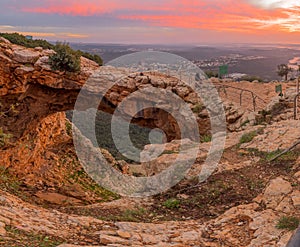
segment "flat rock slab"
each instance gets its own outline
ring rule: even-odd
[[[38,59],[40,55],[40,53],[35,51],[27,50],[15,50],[13,53],[13,59],[18,62],[23,63],[35,63]]]

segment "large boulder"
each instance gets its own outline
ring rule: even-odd
[[[39,52],[27,49],[22,49],[24,50],[14,50],[13,52],[13,56],[12,58],[16,61],[20,63],[31,63],[29,64],[35,63],[38,59],[40,55],[40,53]]]

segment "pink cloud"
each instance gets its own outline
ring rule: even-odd
[[[157,0],[147,1],[133,0],[129,1],[123,0],[112,0],[108,1],[100,0],[88,0],[82,1],[66,0],[62,1],[54,0],[47,0],[34,7],[24,7],[20,10],[26,12],[80,16],[100,15],[109,13],[113,18],[124,20],[134,20],[138,22],[142,21],[148,25],[162,27],[188,28],[205,29],[223,31],[250,32],[259,32],[260,30],[284,32],[300,32],[299,8],[285,8],[265,9],[252,4],[250,0],[240,0],[242,1],[226,0],[221,1],[215,0],[205,0],[201,1],[197,0],[182,1],[178,0]]]

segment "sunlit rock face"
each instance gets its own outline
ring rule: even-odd
[[[94,81],[88,89],[89,92],[86,101],[86,105],[82,106],[84,110],[89,107],[90,100],[94,100],[96,94],[101,93],[101,85],[113,83],[115,84],[105,95],[99,107],[102,111],[113,113],[117,106],[129,95],[138,90],[148,87],[151,95],[151,87],[156,88],[166,89],[180,97],[191,109],[200,101],[192,90],[175,78],[155,73],[139,74],[130,74],[127,70],[108,67],[99,68],[95,63],[84,58],[81,58],[81,72],[76,74],[51,70],[48,61],[48,56],[54,53],[50,50],[32,49],[28,49],[5,42],[0,42],[0,90],[2,109],[3,111],[8,110],[11,105],[14,105],[15,113],[11,112],[5,119],[1,119],[4,131],[13,133],[14,137],[21,137],[28,126],[36,125],[43,118],[54,113],[73,109],[79,92],[90,76],[97,70],[99,70],[96,77],[89,79]],[[178,126],[172,115],[172,109],[162,110],[155,107],[151,107],[138,112],[138,104],[146,100],[149,95],[145,95],[146,99],[142,99],[137,102],[131,100],[123,112],[126,115],[135,113],[131,121],[140,125],[152,128],[160,128],[167,134],[168,140],[181,138]],[[201,125],[200,132],[204,133],[210,129],[208,116],[200,118],[197,116],[201,110],[195,114],[198,120]],[[115,79],[120,77],[124,78],[117,83],[115,83]],[[158,97],[165,100],[166,95],[162,94]]]

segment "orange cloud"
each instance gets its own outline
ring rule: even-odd
[[[36,38],[59,38],[64,39],[69,38],[73,39],[73,38],[77,39],[88,38],[89,36],[90,35],[75,33],[56,32],[52,32],[34,31],[22,31],[19,27],[11,26],[0,25],[0,32],[9,32],[7,33],[17,32],[24,35],[30,35]],[[39,29],[42,30],[43,28],[44,27],[39,27],[35,29]]]
[[[42,38],[47,37],[55,37],[56,35],[55,33],[41,32],[25,32],[19,31],[21,32],[17,32],[22,34],[25,35],[30,35],[36,37],[44,37]]]
[[[271,29],[280,31],[284,32],[288,32],[292,33],[296,32],[300,32],[300,8],[298,7],[294,7],[296,8],[281,10],[282,15],[280,16],[273,16],[273,18],[263,18],[257,19],[259,18],[252,18],[251,22],[257,25],[262,29]]]
[[[118,17],[122,19],[139,20],[151,23],[152,25],[159,26],[172,27],[187,28],[204,29],[222,31],[251,32],[255,32],[260,29],[271,30],[279,29],[279,27],[271,24],[273,20],[285,20],[288,18],[288,14],[281,10],[268,10],[260,9],[245,3],[230,1],[226,0],[227,4],[220,3],[213,5],[206,5],[200,4],[197,9],[197,5],[192,7],[188,5],[185,9],[183,4],[180,12],[168,15],[119,15]],[[279,21],[278,26],[282,23]],[[267,22],[271,25],[266,25]]]
[[[243,0],[239,1],[231,0],[224,0],[220,1],[214,0],[191,0],[187,1],[177,0],[152,0],[151,5],[139,0],[133,0],[129,1],[121,0],[112,0],[108,1],[100,0],[90,0],[80,1],[66,0],[62,1],[54,0],[43,2],[39,7],[23,8],[22,11],[29,12],[51,14],[76,15],[83,16],[100,15],[109,13],[112,18],[124,20],[133,20],[138,22],[142,21],[148,25],[162,27],[189,28],[223,31],[248,32],[258,32],[262,30],[273,32],[300,32],[300,8],[290,2],[296,0],[291,0],[281,1],[280,5],[271,4],[272,8],[265,4],[261,5],[259,0]]]

